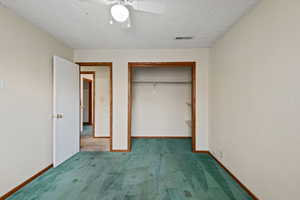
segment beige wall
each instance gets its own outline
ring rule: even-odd
[[[300,16],[300,0],[263,0],[253,11],[239,21],[223,38],[218,41],[212,51],[212,67],[210,73],[210,147],[228,168],[261,199],[270,200],[299,199],[300,171],[300,125],[299,121],[300,111],[300,28],[299,24]]]
[[[51,119],[52,107],[52,56],[56,55],[72,59],[72,49],[68,48],[44,32],[25,21],[8,10],[0,6],[0,80],[5,80],[6,87],[0,90],[0,119],[1,125],[0,156],[1,160],[0,169],[0,196],[22,182],[27,179],[40,170],[52,163],[52,123]]]
[[[128,62],[168,62],[191,61],[197,61],[196,70],[197,81],[196,84],[196,96],[197,100],[196,105],[196,150],[208,150],[208,81],[209,53],[210,49],[206,48],[202,48],[200,49],[142,49],[120,50],[90,49],[92,50],[84,49],[78,49],[74,51],[74,60],[77,62],[113,62],[113,149],[127,150],[127,133],[128,99]]]

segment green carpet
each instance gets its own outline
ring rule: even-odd
[[[93,136],[93,126],[91,125],[83,125],[83,129],[80,135],[83,136]]]
[[[16,193],[9,200],[35,200],[39,199],[44,200],[248,200],[252,199],[217,163],[213,158],[206,154],[197,154],[191,153],[191,139],[135,139],[133,142],[133,151],[129,153],[91,152],[80,152],[55,169],[51,169]]]

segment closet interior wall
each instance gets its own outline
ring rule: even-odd
[[[132,137],[192,137],[191,120],[192,112],[191,114],[192,69],[189,67],[137,67],[133,69],[132,76]]]

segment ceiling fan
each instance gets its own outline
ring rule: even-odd
[[[112,24],[115,22],[119,23],[123,23],[127,22],[126,28],[130,28],[131,26],[130,16],[130,12],[129,8],[131,8],[136,11],[140,11],[149,13],[158,14],[162,14],[164,11],[164,5],[161,0],[110,0],[79,0],[82,2],[87,2],[103,4],[109,6],[112,19],[108,23]]]

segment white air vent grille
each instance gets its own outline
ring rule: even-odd
[[[174,38],[176,39],[174,40],[191,40],[195,37],[189,36],[179,36]]]

